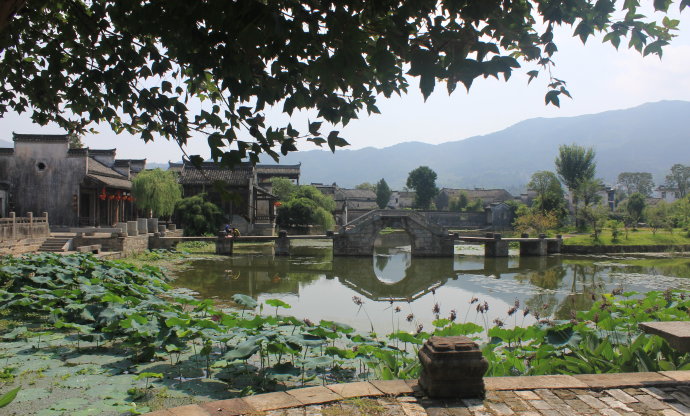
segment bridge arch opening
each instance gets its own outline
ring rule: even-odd
[[[400,229],[385,228],[380,230],[374,241],[373,248],[374,272],[378,280],[384,283],[392,284],[399,282],[404,279],[412,261],[411,250],[412,238],[406,230]]]

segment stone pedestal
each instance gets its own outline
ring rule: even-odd
[[[137,221],[137,228],[139,233],[142,234],[147,234],[148,232],[148,222],[146,218],[138,218]]]
[[[550,239],[552,240],[547,240],[547,254],[557,253],[561,252],[563,240],[561,235],[557,235],[556,240]]]
[[[274,249],[274,254],[277,256],[290,256],[290,242],[287,236],[287,232],[282,229],[279,233],[279,237],[275,240]]]
[[[114,226],[119,229],[121,234],[125,234],[123,235],[127,237],[128,227],[126,222],[119,222]]]
[[[154,233],[158,232],[158,218],[148,218],[147,221],[147,229],[149,233]]]
[[[233,255],[233,248],[234,238],[227,235],[224,231],[218,232],[216,243],[216,255]]]
[[[160,237],[164,237],[167,229],[165,224],[159,224],[158,227],[158,232],[160,236]]]
[[[457,336],[445,337],[431,336],[420,350],[418,354],[422,367],[419,383],[426,395],[432,398],[479,398],[484,397],[485,391],[483,376],[488,368],[488,362],[482,355],[476,343],[466,336]]]
[[[526,241],[520,241],[520,256],[543,256],[547,255],[547,243],[546,239],[541,237],[537,239],[533,239]]]
[[[138,222],[136,221],[127,221],[127,232],[129,236],[134,236],[138,235]]]
[[[167,225],[168,230],[171,231],[176,231],[177,227],[176,229],[176,224],[172,223],[171,223]]]
[[[501,234],[487,233],[487,237],[495,239],[492,241],[487,241],[485,244],[485,257],[509,257],[509,243],[501,239]]]

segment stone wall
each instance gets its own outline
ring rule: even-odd
[[[101,246],[101,251],[113,252],[114,251],[122,252],[125,256],[131,254],[142,252],[148,249],[149,243],[149,235],[139,235],[137,236],[117,237],[95,236],[78,236],[74,238],[73,243],[74,247],[77,248],[81,246],[100,244]]]
[[[14,206],[14,210],[18,212],[51,212],[51,224],[57,225],[76,226],[78,206],[74,204],[74,198],[78,198],[81,183],[86,173],[86,157],[68,155],[68,142],[48,142],[34,143],[16,141],[13,154],[0,155],[0,178],[11,178],[11,183],[8,184]],[[21,190],[16,187],[21,183]]]
[[[475,228],[487,226],[487,214],[483,212],[460,212],[438,211],[425,211],[424,214],[429,221],[444,227],[457,229],[468,228]]]
[[[41,237],[37,238],[29,238],[17,240],[4,241],[0,241],[0,255],[20,255],[25,253],[34,252],[41,246],[46,239],[46,237]]]

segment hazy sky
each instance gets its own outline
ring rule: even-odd
[[[500,130],[522,120],[537,117],[556,117],[571,116],[632,107],[648,102],[663,100],[690,100],[690,12],[686,9],[682,16],[678,37],[664,49],[663,59],[653,56],[642,57],[638,52],[621,48],[618,52],[609,44],[602,44],[600,39],[592,38],[584,47],[579,39],[570,36],[572,29],[558,31],[555,38],[560,51],[555,55],[556,67],[553,75],[566,81],[573,100],[564,97],[561,101],[561,109],[544,105],[547,79],[543,73],[528,86],[526,72],[537,68],[525,66],[514,72],[508,83],[491,78],[476,80],[468,94],[461,83],[450,97],[444,83],[436,85],[436,90],[425,104],[418,88],[418,80],[412,78],[410,92],[406,95],[389,99],[381,97],[378,106],[382,114],[369,117],[364,113],[361,118],[340,129],[342,134],[351,144],[350,149],[369,147],[384,147],[407,141],[438,143],[459,140]],[[86,146],[93,148],[117,148],[117,158],[147,158],[149,162],[179,161],[182,152],[176,144],[161,138],[152,143],[145,143],[136,137],[114,134],[105,126],[99,126],[99,135],[89,135],[84,138]],[[0,131],[4,132],[0,139],[11,141],[11,132],[32,133],[62,133],[58,128],[32,125],[27,115],[8,115],[0,120]],[[191,138],[187,148],[188,154],[208,155],[206,138],[202,137]],[[277,126],[286,124],[288,117],[277,111],[268,111],[267,122],[274,120]],[[292,117],[291,123],[299,130],[305,131],[307,114]],[[314,148],[306,143],[298,145],[301,150]]]

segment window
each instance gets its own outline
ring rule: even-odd
[[[38,162],[36,165],[37,168],[39,172],[44,171],[46,168],[47,167],[45,163],[43,162]]]

